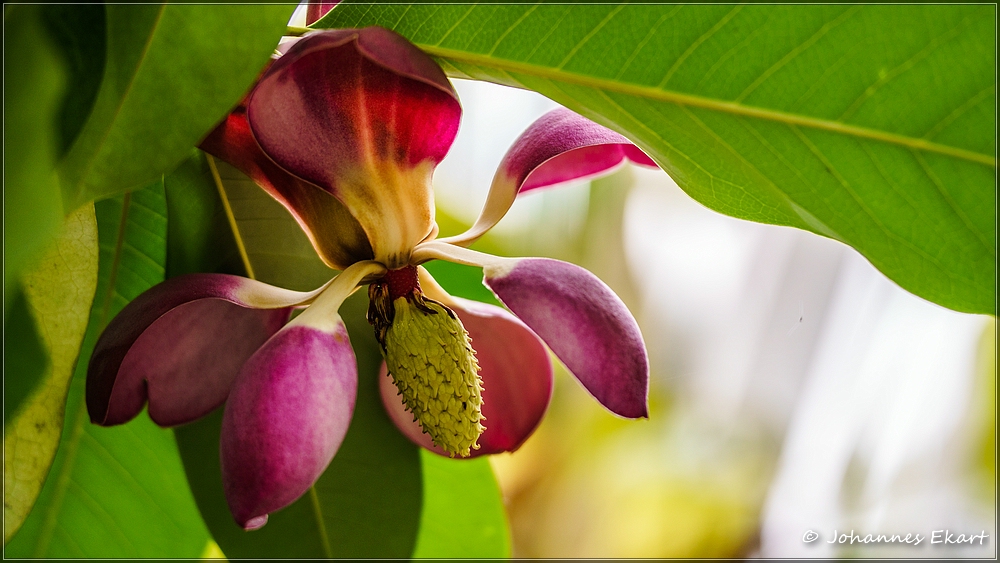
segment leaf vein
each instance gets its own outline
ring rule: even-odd
[[[536,3],[516,20],[508,29],[504,31],[494,43],[490,50],[487,52],[487,56],[491,56],[496,50],[505,38],[515,29],[532,13],[540,6]]]
[[[564,58],[555,68],[558,70],[563,68],[591,38],[595,35],[626,6],[621,3],[610,12],[570,50]]]
[[[854,136],[945,155],[996,168],[996,160],[994,156],[896,133],[819,118],[769,109],[646,86],[624,83],[547,68],[534,64],[503,60],[461,51],[422,44],[417,46],[436,57],[450,59],[452,63],[463,62],[488,68],[514,72],[558,82],[577,85],[605,91],[629,95],[645,99],[703,108],[715,111],[832,132],[847,136]]]
[[[795,58],[818,41],[830,31],[835,28],[858,12],[862,7],[859,5],[855,5],[841,14],[833,20],[825,24],[811,36],[803,42],[796,46],[772,66],[766,70],[735,98],[734,102],[739,103],[743,101],[746,97],[754,91],[765,81],[776,72],[785,66]]]
[[[650,29],[645,36],[636,47],[627,59],[618,73],[615,77],[615,81],[619,80],[633,62],[635,58],[652,38],[661,25],[674,16],[684,5],[678,5],[672,10],[664,14]]]
[[[710,38],[723,27],[742,10],[743,5],[737,5],[729,12],[698,38],[683,52],[669,69],[656,88],[661,90],[667,84],[674,74],[686,60],[699,46]]]
[[[971,16],[965,18],[957,25],[947,32],[934,38],[929,44],[905,61],[888,72],[862,91],[858,98],[849,106],[837,120],[845,121],[855,114],[857,110],[881,88],[898,76],[911,68],[924,59],[940,46],[954,38],[973,22]]]

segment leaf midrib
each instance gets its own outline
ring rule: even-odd
[[[730,101],[590,76],[530,63],[525,63],[423,43],[415,43],[419,48],[430,55],[451,62],[463,63],[534,76],[549,80],[577,85],[690,107],[696,107],[736,115],[837,133],[844,135],[874,140],[918,150],[936,153],[996,168],[996,158],[990,155],[891,132],[848,124],[842,122],[758,107]]]

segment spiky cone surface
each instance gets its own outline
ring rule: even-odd
[[[458,317],[448,307],[415,294],[412,298],[398,297],[393,302],[394,318],[385,333],[384,348],[387,367],[408,409],[435,444],[451,455],[470,456],[470,450],[479,448],[477,441],[485,428],[482,424],[482,383],[479,374],[479,366],[467,332]]]

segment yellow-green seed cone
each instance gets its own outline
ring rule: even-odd
[[[386,332],[384,346],[387,366],[407,408],[430,436],[435,444],[451,455],[470,456],[470,449],[479,449],[477,441],[485,428],[481,423],[482,387],[478,363],[467,332],[455,314],[443,305],[423,298],[419,306],[404,296],[393,301],[394,319]]]

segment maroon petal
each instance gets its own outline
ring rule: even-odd
[[[431,176],[435,165],[444,157],[456,134],[461,112],[457,96],[441,69],[429,57],[396,33],[379,28],[320,31],[303,37],[268,69],[249,98],[247,116],[254,136],[267,155],[288,172],[331,193],[344,204],[361,225],[371,243],[375,259],[394,269],[405,264],[410,249],[432,232],[434,221]]]
[[[456,312],[470,335],[477,357],[483,382],[483,411],[486,429],[479,439],[480,450],[471,450],[472,457],[517,450],[536,429],[548,407],[553,387],[553,370],[546,348],[538,337],[525,324],[502,308],[450,296],[445,303]],[[396,388],[383,363],[380,379],[380,387],[383,403],[391,419],[402,432],[415,443],[441,455],[448,455],[437,447],[405,408]],[[428,292],[435,300],[439,297]]]
[[[100,425],[120,424],[134,418],[148,400],[150,417],[159,425],[170,426],[185,423],[200,417],[222,404],[241,365],[288,320],[291,306],[308,300],[312,294],[289,291],[240,277],[220,274],[193,274],[170,279],[148,290],[129,303],[108,325],[97,342],[88,367],[86,401],[91,420]]]
[[[328,13],[340,1],[335,1],[333,2],[320,2],[314,3],[310,2],[307,7],[306,16],[306,25],[309,26],[316,22]]]
[[[343,440],[349,426],[355,403],[357,386],[356,360],[344,325],[339,317],[319,324],[297,322],[307,314],[308,310],[269,340],[247,361],[234,384],[225,408],[220,444],[224,492],[231,511],[237,523],[248,530],[264,526],[269,513],[289,505],[306,492],[327,467]]]
[[[531,124],[514,143],[504,157],[496,173],[484,208],[478,220],[468,232],[442,240],[455,244],[467,245],[487,231],[503,217],[519,193],[608,173],[628,160],[644,166],[657,167],[654,162],[622,135],[595,123],[565,108],[559,108],[549,112]]]
[[[240,105],[199,145],[202,150],[231,164],[247,175],[279,202],[287,208],[307,235],[320,257],[332,268],[341,270],[358,261],[369,259],[373,256],[371,246],[360,224],[339,201],[321,188],[292,175],[277,165],[265,155],[252,134],[246,116],[245,107]]]
[[[540,258],[523,258],[495,262],[484,267],[484,282],[508,308],[538,334],[573,374],[596,399],[613,412],[627,418],[647,417],[648,376],[649,372],[646,350],[638,325],[626,306],[610,288],[587,270],[565,262]]]

